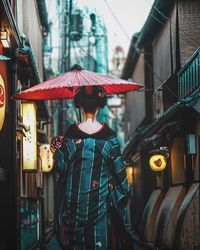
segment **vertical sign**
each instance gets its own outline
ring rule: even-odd
[[[26,126],[25,131],[26,136],[23,139],[23,170],[31,171],[36,170],[37,170],[37,151],[36,124],[36,107],[35,103],[22,103],[22,110],[23,124]]]
[[[4,123],[5,117],[5,112],[6,98],[5,89],[5,85],[2,77],[0,74],[0,131],[2,128]]]
[[[39,147],[40,156],[42,164],[42,172],[50,172],[52,170],[53,166],[53,155],[51,151],[50,150],[50,144],[44,144]]]

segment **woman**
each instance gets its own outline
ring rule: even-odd
[[[124,218],[126,205],[129,189],[126,177],[125,169],[122,162],[119,144],[115,133],[104,123],[97,122],[97,115],[100,108],[104,107],[106,100],[106,95],[103,88],[97,87],[79,87],[74,98],[75,107],[81,109],[83,117],[83,121],[72,125],[67,131],[63,137],[59,137],[51,142],[52,151],[54,151],[54,156],[57,175],[57,185],[55,197],[55,222],[58,239],[63,249],[69,250],[74,249],[82,250],[85,249],[91,250],[100,249],[113,249],[115,243],[111,239],[113,235],[112,229],[112,222],[110,212],[111,202],[115,208],[117,208],[118,214],[122,219]]]

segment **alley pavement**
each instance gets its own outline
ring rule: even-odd
[[[61,250],[61,249],[58,244],[55,238],[56,237],[52,237],[52,238],[47,246],[47,248],[45,249],[52,250]],[[149,248],[143,246],[139,246],[138,244],[134,244],[133,242],[133,250],[147,250],[152,248]]]
[[[50,250],[61,250],[61,249],[58,244],[57,240],[56,239],[54,234],[53,236],[50,240],[47,246],[47,249]]]
[[[158,250],[158,249],[150,245],[147,245],[139,240],[137,236],[132,232],[133,246],[133,250]],[[60,248],[56,239],[55,234],[52,233],[47,242],[46,247],[45,249],[50,250],[61,250],[61,248]],[[37,249],[39,250],[39,248]]]

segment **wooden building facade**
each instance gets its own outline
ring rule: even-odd
[[[156,0],[140,33],[134,34],[122,76],[125,80],[131,78],[136,82],[144,84],[143,91],[126,93],[126,118],[125,127],[127,143],[122,156],[133,168],[133,176],[134,180],[131,199],[131,215],[133,228],[139,237],[141,241],[152,247],[160,249],[182,249],[186,250],[199,249],[200,245],[200,209],[199,205],[200,165],[200,110],[199,106],[200,100],[199,90],[200,86],[200,53],[200,25],[200,2],[196,0],[168,1]],[[162,154],[167,164],[165,170],[157,171],[162,164],[161,157],[154,161],[153,171],[148,160],[153,156],[157,157]]]
[[[43,42],[49,30],[45,1],[2,0],[0,3],[0,70],[0,121],[1,126],[0,133],[0,196],[1,200],[0,213],[0,249],[5,250],[16,249],[29,249],[43,239],[44,235],[44,216],[45,210],[44,206],[45,202],[43,195],[44,191],[44,181],[43,174],[41,170],[41,161],[39,151],[39,146],[48,142],[48,124],[50,116],[47,109],[47,105],[44,101],[36,102],[32,102],[16,101],[11,98],[17,91],[23,90],[45,79],[45,74],[43,60]]]

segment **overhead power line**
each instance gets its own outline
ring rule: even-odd
[[[128,34],[118,19],[114,13],[112,9],[108,3],[107,0],[104,0],[108,8],[113,16],[115,20],[116,21],[123,32],[128,39],[131,40]]]
[[[178,99],[180,98],[167,86],[163,84],[166,82],[163,82],[162,78],[155,72],[150,64],[145,60],[144,55],[139,48],[134,45],[136,44],[133,44],[128,34],[122,25],[117,17],[108,3],[107,0],[104,0],[108,8],[116,21],[120,27],[123,32],[126,36],[130,42],[130,46],[134,48],[137,53],[142,56],[145,64],[150,70],[153,74],[161,83],[159,87],[155,90],[153,91],[155,92],[163,86],[169,91]]]
[[[166,21],[170,21],[173,26],[173,28],[176,28],[176,24],[171,20],[160,10],[155,6],[154,5],[152,6]],[[193,42],[195,46],[199,46],[199,42],[194,39],[194,38],[189,35],[187,31],[186,31],[180,27],[179,26],[179,30],[188,36],[186,37],[188,38]],[[184,40],[186,40],[182,37],[179,38]],[[147,3],[151,4],[148,0],[147,1]]]

